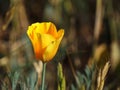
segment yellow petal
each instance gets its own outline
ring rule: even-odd
[[[58,34],[59,34],[59,38],[58,38],[53,42],[51,42],[45,50],[45,52],[43,54],[43,58],[44,62],[46,62],[52,60],[52,59],[55,55],[57,52],[59,46],[64,34],[64,30],[60,30]]]
[[[49,28],[47,32],[49,34],[55,37],[56,38],[58,34],[57,35],[57,30],[54,24],[52,23],[51,23]]]
[[[41,46],[41,42],[40,38],[39,38],[37,33],[35,32],[33,31],[35,30],[29,29],[27,32],[27,34],[29,37],[32,43],[35,55],[36,59],[42,59],[42,51],[41,53],[42,49]]]
[[[42,34],[40,35],[41,41],[41,45],[42,49],[46,48],[49,44],[55,41],[55,38],[52,36],[48,34]]]
[[[37,31],[35,32],[40,33],[42,34],[47,33],[48,30],[51,24],[51,22],[42,22],[44,23],[39,23],[37,30],[36,28]]]
[[[33,30],[37,33],[43,34],[48,32],[46,31],[50,30],[49,29],[51,25],[51,22],[48,22],[44,23],[46,22],[41,23],[37,23],[39,22],[35,23],[28,27],[28,30]]]
[[[57,40],[58,39],[62,39],[64,34],[64,29],[60,29],[58,32]]]

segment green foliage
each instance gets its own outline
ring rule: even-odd
[[[10,90],[11,87],[11,90],[40,90],[40,88],[37,83],[37,79],[38,80],[36,71],[34,69],[30,69],[29,73],[27,69],[27,72],[23,71],[22,70],[22,69],[17,70],[19,69],[17,69],[13,71],[9,73],[8,72],[8,76],[7,81],[3,81],[1,85],[0,86],[1,86],[1,90]]]
[[[72,83],[71,88],[71,90],[78,90],[77,87],[75,87]]]
[[[37,76],[35,71],[31,70],[31,72],[30,72],[25,76],[21,76],[20,80],[21,78],[20,82],[20,86],[21,90],[26,90],[27,89],[31,90],[35,90],[35,89],[37,86],[36,87],[37,83],[36,85],[37,80]]]
[[[14,71],[16,72],[12,72],[8,75],[10,79],[12,86],[12,90],[16,90],[16,85],[17,87],[19,77],[20,75],[20,71]]]
[[[28,90],[34,90],[35,88],[36,83],[37,81],[37,77],[36,72],[32,71],[34,72],[31,72],[27,78],[27,87],[28,85],[30,89]]]
[[[57,73],[58,77],[58,90],[66,90],[66,82],[64,74],[63,76],[63,71],[62,66],[59,62],[58,64],[58,73],[57,71],[58,75]]]
[[[95,66],[94,64],[91,68],[87,66],[86,67],[84,71],[86,73],[82,73],[78,71],[77,73],[78,81],[76,82],[77,84],[77,86],[74,86],[72,83],[71,88],[71,90],[91,90],[92,86],[91,88],[92,85],[93,77],[95,70]]]

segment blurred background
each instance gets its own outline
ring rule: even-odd
[[[63,39],[58,52],[53,61],[48,63],[47,66],[46,83],[48,90],[57,90],[57,66],[58,62],[61,62],[63,67],[63,72],[65,76],[66,80],[66,90],[76,90],[71,88],[72,86],[76,87],[76,76],[78,72],[86,76],[86,74],[87,70],[85,73],[86,67],[89,69],[94,66],[92,75],[96,77],[91,77],[88,81],[94,80],[94,85],[96,88],[96,82],[98,82],[93,79],[96,79],[98,75],[97,74],[100,68],[104,68],[103,67],[108,60],[110,63],[110,68],[106,77],[105,80],[104,90],[119,90],[120,88],[120,44],[120,5],[120,0],[0,0],[0,89],[3,85],[7,85],[8,88],[10,88],[11,83],[9,80],[9,73],[12,72],[19,71],[23,73],[21,76],[27,76],[31,71],[35,71],[32,62],[36,61],[35,60],[32,47],[30,42],[26,33],[28,26],[36,22],[53,22],[56,26],[58,30],[62,28],[65,30],[65,35]],[[21,90],[19,85],[17,85],[17,90]],[[89,88],[85,90],[90,90]],[[80,89],[83,90],[85,89]]]

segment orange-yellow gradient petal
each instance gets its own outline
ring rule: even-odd
[[[55,55],[56,54],[59,47],[59,45],[62,39],[64,34],[64,30],[62,30],[62,29],[57,32],[57,30],[54,24],[50,22],[46,22],[40,23],[36,22],[38,23],[35,23],[28,27],[27,33],[29,38],[30,38],[30,39],[32,43],[36,59],[42,60],[43,62],[50,61]]]
[[[54,24],[52,22],[47,32],[49,34],[55,37],[57,37],[58,33],[57,35],[57,30]]]
[[[32,43],[35,55],[36,59],[42,58],[42,54],[41,49],[42,51],[41,45],[41,41],[39,35],[40,34],[38,34],[33,30],[35,29],[28,29],[27,33]]]

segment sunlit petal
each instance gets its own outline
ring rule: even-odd
[[[55,37],[57,37],[58,33],[57,35],[57,30],[54,24],[52,23],[51,23],[47,33]]]
[[[43,53],[43,58],[45,62],[51,60],[52,60],[52,59],[55,55],[57,52],[59,46],[64,34],[64,31],[62,29],[59,34],[59,38],[57,39],[56,40],[56,41],[50,43],[46,49],[45,50],[44,55]]]

